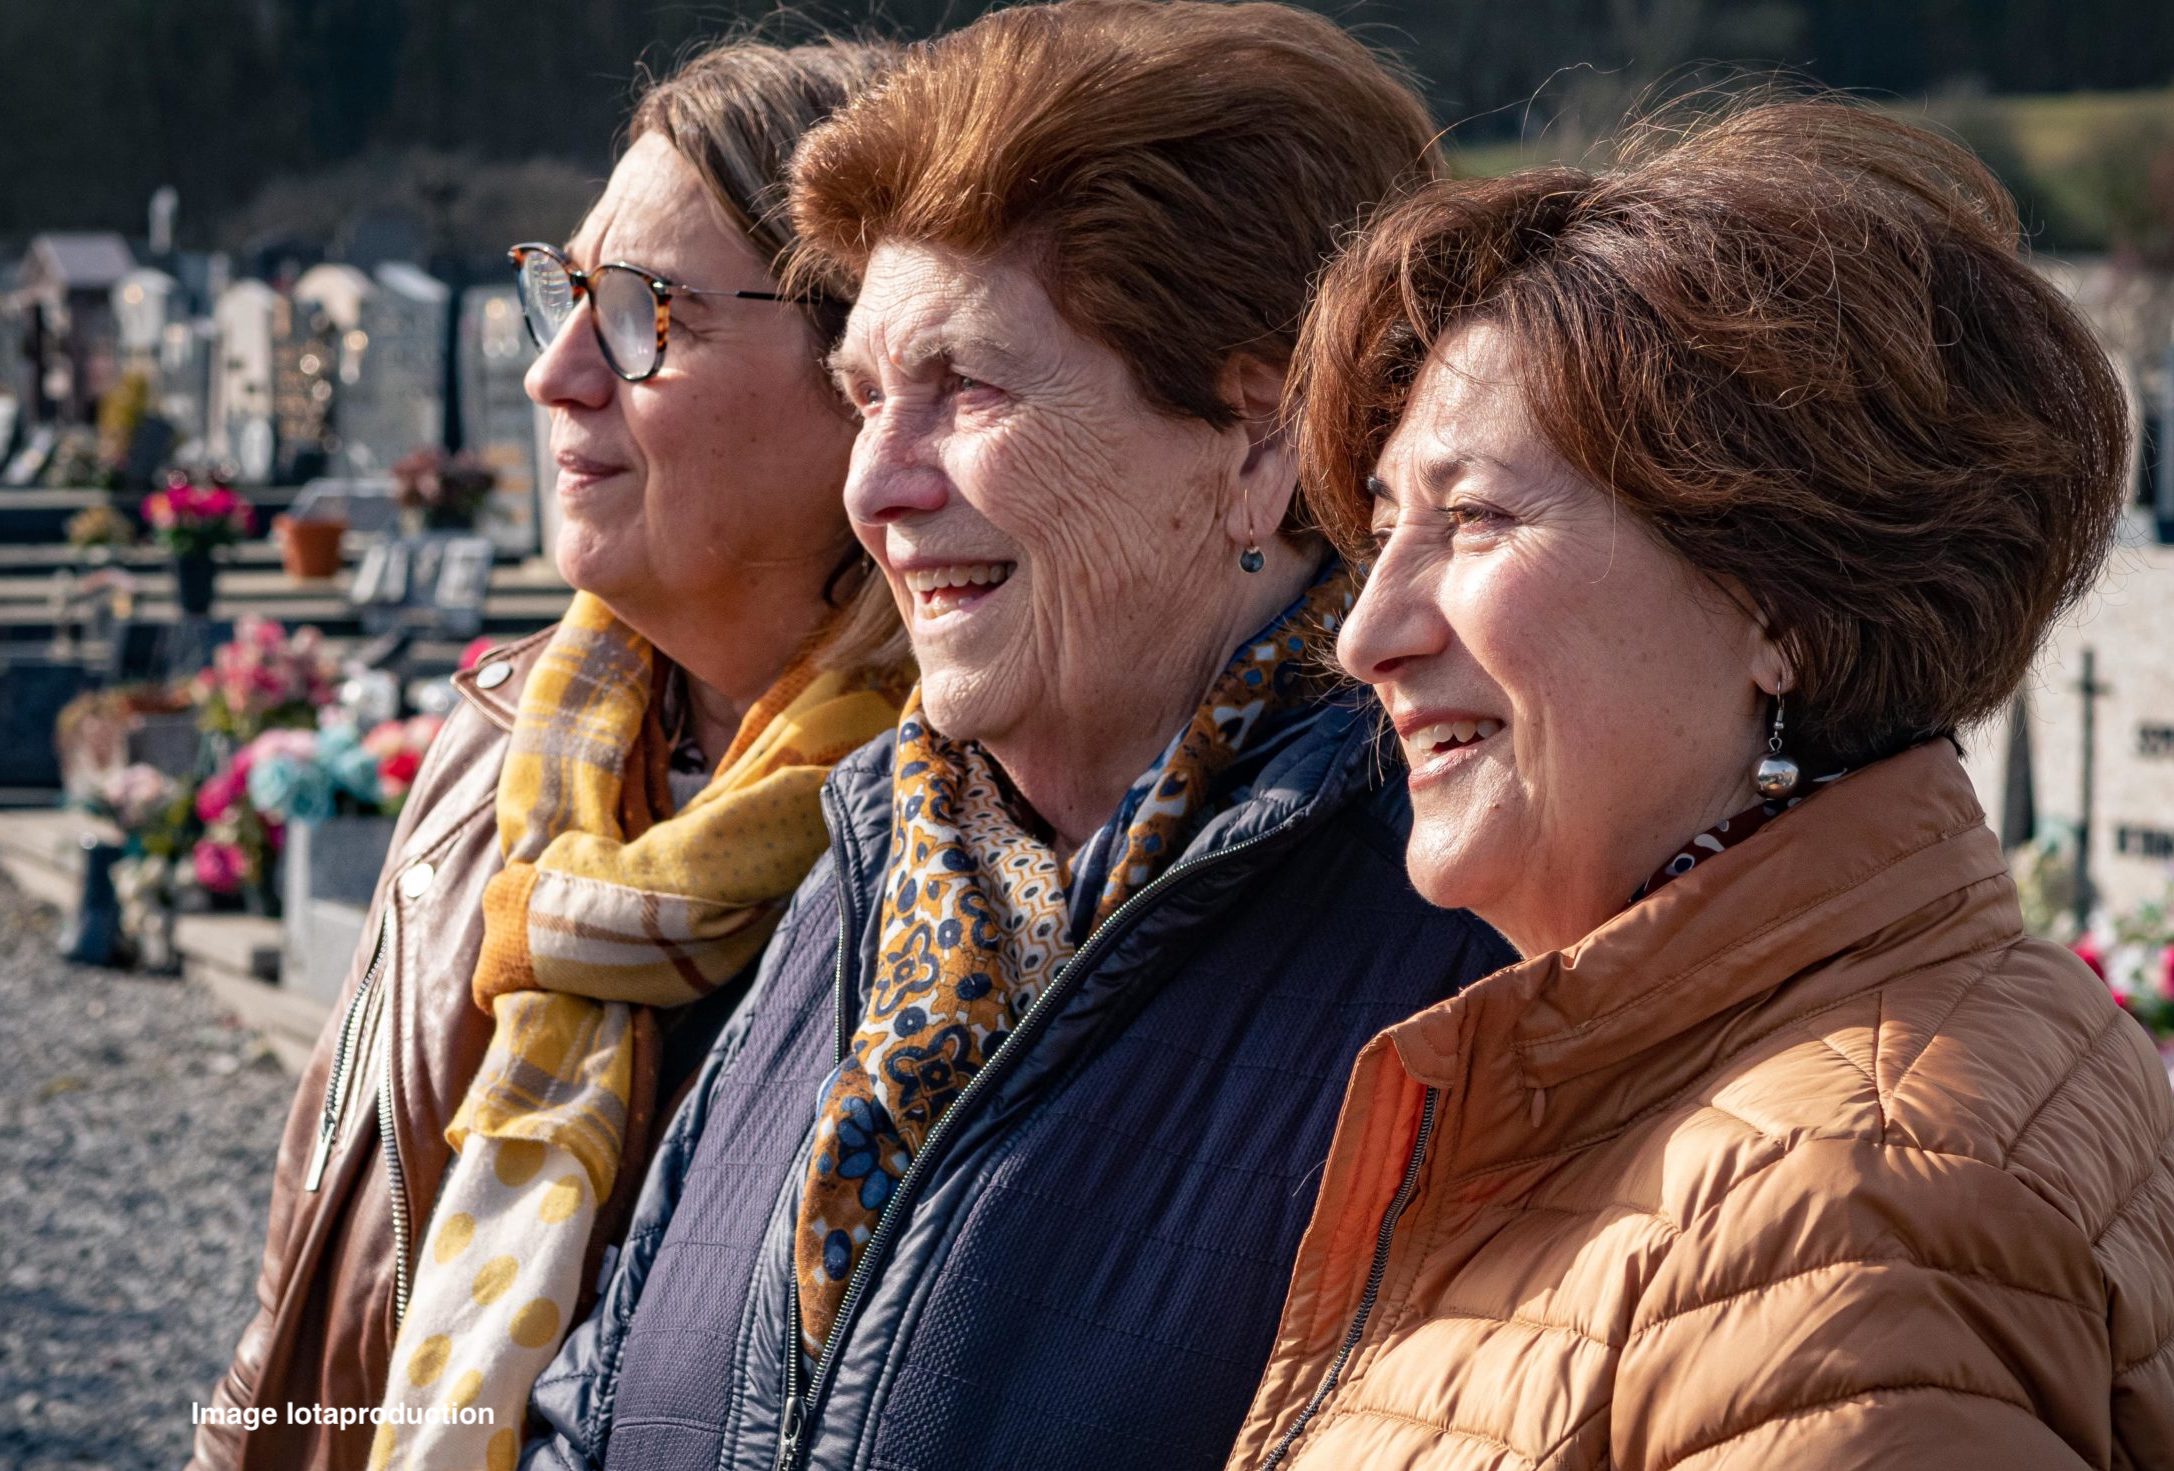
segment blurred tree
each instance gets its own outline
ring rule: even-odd
[[[822,24],[919,36],[974,19],[989,0],[800,0],[785,20],[775,0],[665,4],[604,0],[127,0],[0,0],[0,241],[51,228],[110,227],[141,233],[145,199],[163,182],[181,189],[183,241],[209,244],[224,218],[269,184],[370,156],[557,160],[601,174],[642,68],[664,69],[698,38],[752,20],[786,37]],[[1924,94],[1959,80],[1995,93],[2164,86],[2174,82],[2174,4],[2131,0],[1519,0],[1307,0],[1372,41],[1405,57],[1462,139],[1547,138],[1573,146],[1607,130],[1656,79],[1696,75],[1698,62],[1738,60],[1792,66],[1830,84],[1892,95]],[[445,229],[465,211],[449,194],[429,206]]]

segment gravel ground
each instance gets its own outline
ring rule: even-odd
[[[202,991],[184,983],[69,965],[54,956],[57,919],[0,876],[0,1468],[55,1471],[59,1468],[180,1468],[192,1442],[191,1405],[205,1400],[251,1310],[273,1159],[293,1084],[260,1041],[224,1017]]]

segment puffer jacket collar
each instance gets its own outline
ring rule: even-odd
[[[1315,820],[1336,812],[1348,802],[1371,800],[1382,813],[1401,813],[1405,799],[1401,784],[1388,784],[1369,793],[1371,773],[1382,768],[1381,729],[1356,692],[1327,701],[1294,720],[1240,760],[1258,769],[1245,797],[1209,820],[1165,871],[1091,934],[1074,958],[1080,988],[1068,1008],[1076,1017],[1100,1012],[1145,969],[1153,969],[1169,935],[1198,923],[1242,889],[1242,863],[1215,883],[1197,884],[1176,903],[1144,902],[1177,875],[1247,848],[1273,849],[1298,839]],[[842,1059],[850,1044],[850,1028],[862,1012],[861,982],[875,962],[893,827],[895,729],[836,765],[823,788],[823,803],[838,872],[841,931],[858,941],[840,949],[836,973],[834,1057]],[[1030,1048],[1003,1091],[1006,1096],[1030,1093],[1065,1054],[1063,1049]]]
[[[1264,746],[1241,758],[1259,768],[1245,798],[1206,822],[1171,868],[1205,860],[1302,825],[1313,815],[1334,811],[1370,785],[1369,773],[1388,757],[1378,746],[1379,730],[1355,691],[1322,704],[1287,724]],[[870,901],[880,894],[890,846],[896,733],[894,729],[835,765],[825,785],[823,798],[845,896]],[[1393,783],[1373,795],[1386,809],[1400,807],[1405,799]]]
[[[1845,998],[1882,972],[1847,964],[1847,953],[1944,898],[2007,870],[1953,746],[1943,739],[1919,746],[1838,782],[1773,822],[1752,840],[1692,870],[1567,949],[1510,966],[1387,1033],[1410,1080],[1457,1099],[1454,1157],[1460,1175],[1576,1148],[1655,1107],[1742,1040],[1737,1024],[1769,1030]],[[2017,921],[2011,895],[2000,902],[1975,901],[1975,911],[1942,916],[1944,941],[1959,953],[2012,931]],[[1836,961],[1790,991],[1786,1014],[1749,1004],[1822,961]]]

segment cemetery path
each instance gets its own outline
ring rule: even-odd
[[[232,1022],[195,985],[67,964],[54,954],[58,919],[0,876],[0,1467],[15,1471],[178,1469],[192,1442],[191,1406],[206,1401],[250,1312],[274,1155],[293,1085],[258,1039]]]

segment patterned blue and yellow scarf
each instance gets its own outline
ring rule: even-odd
[[[1033,1007],[1087,928],[1105,919],[1167,867],[1212,813],[1217,780],[1273,716],[1313,704],[1337,684],[1329,654],[1355,596],[1355,578],[1333,563],[1304,595],[1238,652],[1155,767],[1130,790],[1111,821],[1068,866],[1014,815],[990,758],[973,743],[948,740],[925,719],[916,689],[898,725],[891,871],[883,904],[877,960],[861,1022],[826,1095],[803,1187],[796,1247],[804,1345],[819,1355],[857,1262],[900,1178],[938,1120]],[[1069,891],[1095,886],[1091,912]]]

